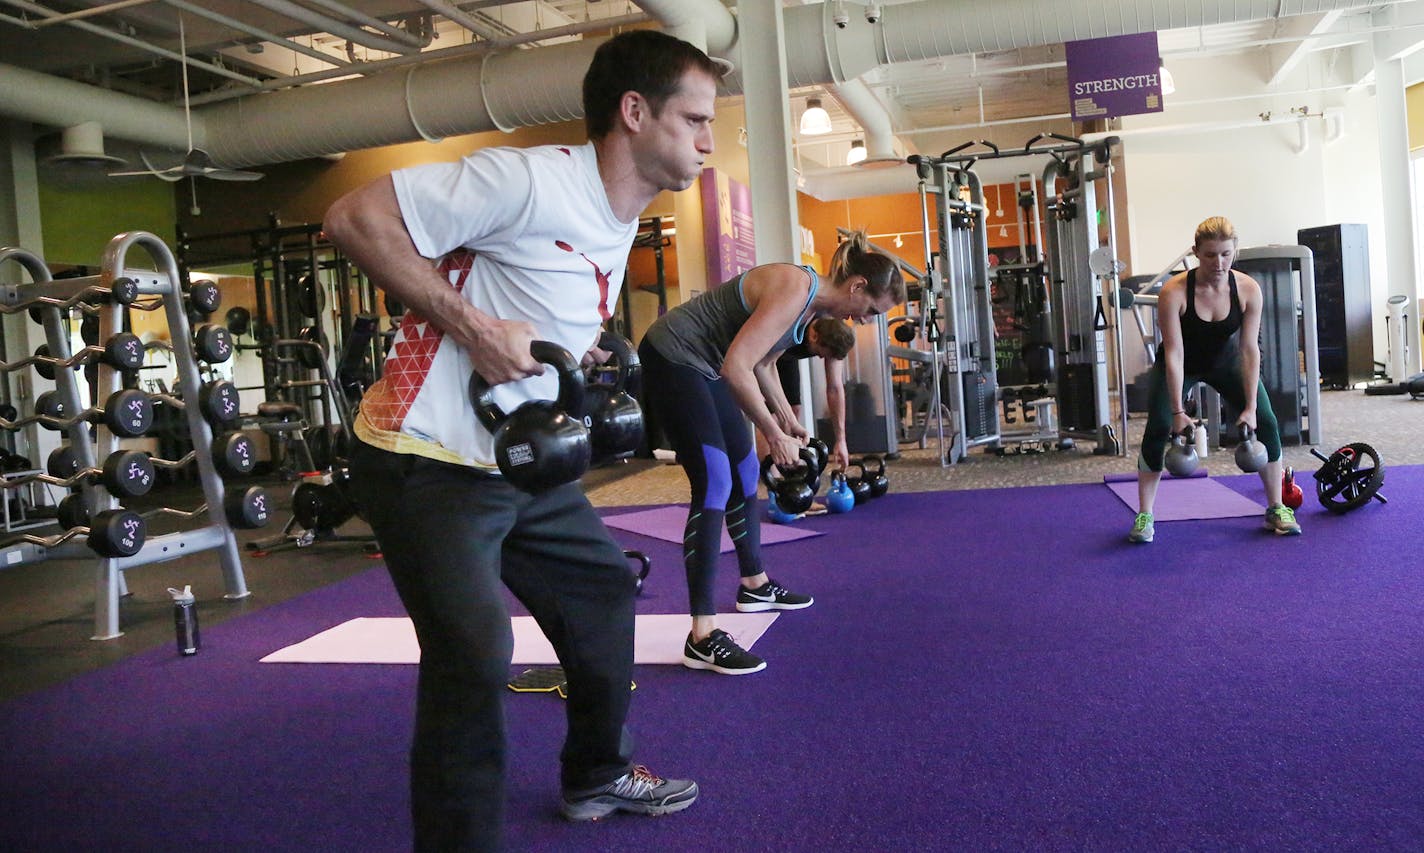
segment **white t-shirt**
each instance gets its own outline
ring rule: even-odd
[[[538,338],[560,344],[578,359],[596,343],[602,324],[616,302],[638,221],[618,222],[609,204],[592,144],[575,147],[486,148],[456,162],[421,166],[393,172],[394,188],[406,227],[419,253],[434,260],[468,302],[495,318],[531,322]],[[493,438],[478,422],[467,390],[472,368],[468,353],[411,311],[406,312],[385,363],[383,377],[364,394],[355,431],[364,441],[386,449],[493,469]],[[551,367],[541,376],[495,386],[494,401],[507,413],[526,400],[557,398],[557,375]]]

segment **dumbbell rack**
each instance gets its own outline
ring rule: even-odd
[[[100,557],[96,570],[94,640],[120,637],[119,600],[126,592],[123,572],[133,567],[170,560],[205,550],[217,550],[228,600],[249,596],[234,533],[224,514],[224,486],[212,459],[213,434],[199,407],[200,381],[176,260],[167,245],[150,233],[138,231],[116,235],[105,249],[99,275],[55,281],[41,258],[20,248],[0,248],[0,263],[13,259],[30,273],[31,283],[0,286],[0,312],[10,314],[38,307],[51,356],[62,361],[72,357],[62,312],[96,295],[112,297],[115,282],[124,279],[136,282],[139,297],[158,297],[166,314],[177,374],[208,513],[206,526],[146,538],[138,552],[126,557]],[[67,438],[82,468],[95,468],[97,457],[118,451],[120,438],[100,420],[95,441],[90,442],[89,425],[81,418],[67,426]],[[94,552],[81,549],[75,539],[83,535],[71,530],[62,536],[50,538],[24,536],[16,546],[19,550],[6,555],[10,564],[64,556],[75,557]],[[118,508],[118,499],[100,484],[86,479],[79,484],[91,520],[101,511]],[[68,413],[85,411],[73,370],[59,369],[55,374],[56,390]],[[110,297],[98,307],[101,340],[107,339],[122,327],[124,305]],[[121,389],[122,372],[100,363],[97,382],[100,400]],[[126,264],[128,251],[136,245],[145,249],[159,270],[130,269]]]

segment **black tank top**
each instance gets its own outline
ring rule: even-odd
[[[1185,312],[1180,322],[1184,354],[1183,369],[1185,375],[1200,375],[1239,357],[1240,349],[1239,337],[1243,316],[1234,272],[1228,272],[1230,309],[1227,317],[1218,321],[1210,321],[1200,318],[1195,308],[1195,288],[1196,268],[1187,272]]]

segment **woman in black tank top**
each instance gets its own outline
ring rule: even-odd
[[[1212,217],[1197,226],[1193,248],[1200,266],[1169,279],[1158,295],[1157,318],[1161,341],[1150,377],[1149,412],[1138,463],[1139,509],[1129,540],[1150,543],[1155,535],[1153,511],[1168,442],[1195,423],[1184,411],[1183,398],[1199,381],[1209,384],[1240,413],[1236,423],[1250,426],[1267,449],[1268,463],[1260,472],[1267,500],[1264,528],[1283,535],[1301,533],[1292,511],[1282,504],[1281,448],[1278,425],[1260,375],[1261,354],[1259,340],[1263,299],[1260,284],[1248,275],[1231,271],[1238,241],[1233,225],[1223,217]]]

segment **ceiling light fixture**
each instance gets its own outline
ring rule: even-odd
[[[846,165],[854,165],[862,162],[866,159],[867,153],[864,141],[859,139],[851,141],[851,146],[846,156]]]
[[[806,108],[800,119],[800,133],[808,136],[828,134],[833,130],[828,112],[823,107],[820,98],[808,98],[806,102]]]

